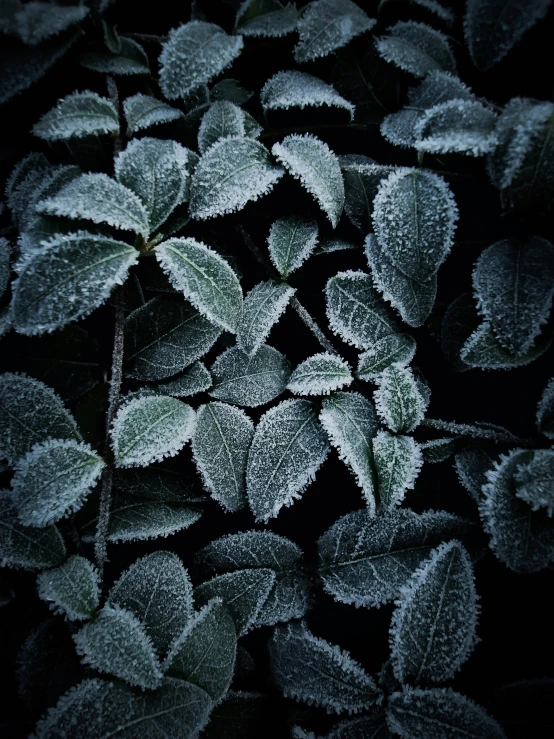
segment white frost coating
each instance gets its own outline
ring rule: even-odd
[[[231,64],[243,49],[243,40],[240,35],[230,36],[221,28],[215,24],[194,20],[171,31],[168,39],[163,45],[160,57],[160,86],[165,97],[171,100],[184,97],[202,84],[206,84]]]
[[[280,283],[270,280],[258,284],[248,293],[244,301],[243,312],[237,331],[237,343],[245,353],[251,356],[265,343],[273,326],[277,323],[287,307],[296,289],[284,283]]]
[[[350,656],[349,652],[313,635],[304,622],[300,622],[276,627],[269,644],[270,665],[273,678],[285,697],[301,701],[310,705],[325,707],[329,713],[338,713],[347,712],[352,715],[368,709],[380,700],[381,692],[374,681],[356,661]]]
[[[349,365],[340,357],[327,352],[323,352],[312,356],[305,360],[292,371],[287,388],[292,393],[298,395],[327,395],[334,391],[342,388],[351,384],[353,380]]]
[[[299,268],[308,258],[316,247],[318,240],[318,227],[316,219],[308,219],[295,216],[287,216],[274,221],[271,226],[268,238],[268,248],[271,261],[284,279]]]
[[[534,451],[533,459],[528,463],[521,466],[515,473],[516,489],[516,495],[530,505],[533,511],[545,508],[549,517],[553,517],[554,509],[554,449],[540,449]]]
[[[43,154],[33,152],[17,162],[10,174],[5,187],[6,204],[11,211],[14,222],[17,226],[21,214],[26,208],[30,198],[35,191],[53,169]]]
[[[423,419],[427,404],[420,391],[415,377],[410,369],[392,363],[382,374],[378,381],[378,388],[374,394],[374,400],[377,411],[384,423],[395,433],[405,433],[413,430]]]
[[[212,379],[210,374],[202,362],[196,361],[180,374],[175,376],[171,379],[154,385],[153,389],[157,392],[164,395],[168,395],[179,398],[189,396],[209,390],[212,385]]]
[[[415,148],[420,151],[436,154],[457,152],[475,156],[481,156],[493,150],[498,142],[495,130],[497,118],[496,114],[478,102],[454,99],[429,108],[421,117],[414,126]]]
[[[324,432],[316,418],[311,403],[305,400],[292,399],[283,401],[265,413],[261,418],[256,428],[249,452],[246,477],[248,498],[251,509],[257,521],[267,522],[270,518],[277,516],[282,507],[291,505],[295,500],[300,498],[327,456],[329,448]]]
[[[376,485],[372,454],[371,440],[378,428],[378,423],[374,409],[371,403],[358,392],[338,392],[323,401],[319,419],[339,457],[351,471],[363,493],[369,514],[374,515],[376,508],[375,496]]]
[[[245,0],[238,9],[235,24],[236,30],[244,36],[257,37],[281,37],[289,34],[296,30],[300,15],[294,4],[288,4],[283,8],[280,2],[262,3],[259,12],[256,6],[260,7],[258,0]],[[267,7],[268,12],[264,12]]]
[[[89,314],[106,300],[116,286],[123,284],[131,266],[137,262],[139,254],[132,246],[114,239],[84,231],[59,235],[43,241],[41,251],[33,254],[23,264],[19,277],[12,284],[13,297],[11,307],[11,318],[16,331],[29,336],[52,331]]]
[[[184,113],[180,110],[169,105],[151,96],[138,93],[123,100],[123,110],[127,123],[127,132],[131,135],[152,126],[161,124],[176,120],[183,117]]]
[[[71,556],[59,567],[43,571],[37,578],[38,596],[45,601],[54,612],[60,615],[66,615],[71,620],[84,620],[93,616],[99,604],[100,598],[99,575],[95,566],[88,560],[81,556]]]
[[[199,312],[209,320],[225,330],[236,333],[242,315],[243,305],[242,287],[235,273],[226,261],[216,252],[203,243],[192,238],[175,238],[162,242],[156,249],[156,257],[175,288],[183,293],[186,299],[190,301]]]
[[[147,466],[152,463],[177,454],[191,437],[194,431],[195,415],[191,407],[175,398],[149,395],[132,399],[122,405],[114,421],[111,434],[116,463],[117,467]]]
[[[372,441],[373,455],[378,481],[378,492],[381,505],[386,508],[392,508],[401,504],[405,496],[406,491],[413,488],[423,463],[423,457],[420,445],[410,436],[393,435],[385,431],[379,431]]]
[[[548,350],[552,342],[551,339],[532,347],[522,355],[514,355],[499,342],[491,325],[488,321],[484,321],[469,337],[460,349],[460,358],[468,366],[483,369],[510,369],[516,367],[523,366],[532,362]]]
[[[371,29],[375,25],[376,20],[368,17],[357,5],[349,0],[317,0],[310,3],[304,11],[298,24],[299,41],[294,49],[294,57],[297,62],[306,62],[325,56],[346,45],[353,38]]]
[[[12,486],[14,502],[17,508],[20,521],[26,526],[46,526],[72,513],[81,507],[97,482],[105,465],[102,459],[85,443],[72,440],[63,440],[51,439],[33,447],[27,454],[16,463]]]
[[[435,70],[439,70],[456,73],[456,65],[454,57],[449,45],[447,37],[427,24],[411,21],[404,22],[400,21],[387,30],[387,34],[375,40],[376,49],[385,60],[412,74],[417,77],[424,77],[429,73]]]
[[[43,116],[33,128],[33,134],[47,141],[67,140],[73,137],[83,137],[96,134],[118,133],[119,129],[119,121],[117,112],[113,104],[109,99],[102,97],[91,91],[73,93],[58,101],[57,105]]]
[[[81,175],[62,188],[57,194],[38,203],[36,209],[38,213],[54,216],[63,216],[75,219],[87,219],[99,224],[104,223],[119,229],[129,230],[139,234],[146,238],[148,234],[148,216],[142,203],[135,193],[103,173],[91,173]]]
[[[223,138],[236,137],[246,137],[245,124],[245,112],[238,106],[227,100],[222,100],[214,102],[207,110],[202,119],[198,132],[198,149],[202,155],[214,144],[219,140]]]
[[[272,152],[285,167],[290,174],[300,181],[303,186],[316,200],[335,229],[345,206],[344,184],[339,162],[336,156],[325,143],[311,134],[292,134],[273,146]]]
[[[554,377],[552,377],[547,384],[537,406],[536,419],[537,429],[550,439],[554,439]]]
[[[366,380],[374,380],[389,366],[393,363],[406,367],[414,357],[416,349],[416,342],[409,334],[391,334],[376,341],[373,346],[359,356],[359,361],[355,377]]]
[[[343,98],[332,86],[320,79],[310,74],[294,70],[278,72],[266,82],[260,93],[260,100],[264,111],[278,109],[330,106],[344,109],[348,111],[352,120],[354,114],[355,106]]]
[[[250,201],[255,201],[269,192],[283,175],[285,170],[271,162],[268,150],[259,142],[253,139],[238,137],[230,137],[216,141],[201,158],[195,171],[191,185],[190,211],[193,218],[204,220],[240,210]]]

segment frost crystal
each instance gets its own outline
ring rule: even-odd
[[[374,394],[374,401],[378,414],[391,430],[396,433],[403,433],[411,431],[418,426],[423,418],[427,404],[419,389],[415,378],[411,370],[396,364],[392,364],[379,376],[378,387]]]
[[[292,134],[273,146],[272,152],[280,162],[284,165],[291,175],[298,179],[306,190],[313,196],[327,216],[333,227],[337,225],[343,210],[345,197],[344,192],[344,184],[338,159],[325,143],[311,134]]]
[[[493,150],[498,142],[495,131],[497,116],[479,102],[455,99],[431,107],[422,115],[414,126],[415,148],[420,151],[436,154],[457,152],[475,156],[481,156]]]
[[[375,25],[376,20],[368,17],[357,5],[349,0],[317,0],[308,5],[298,24],[298,30],[300,39],[294,50],[294,55],[297,62],[307,62],[327,55],[349,43],[351,39],[371,29]]]
[[[378,52],[386,61],[394,64],[403,70],[412,74],[417,77],[423,77],[435,70],[440,70],[455,73],[456,69],[456,64],[446,36],[426,24],[411,21],[397,23],[389,29],[387,34],[375,40],[375,45]]]
[[[374,380],[388,367],[393,363],[402,366],[407,366],[413,359],[416,349],[416,342],[409,334],[390,334],[379,339],[365,352],[359,355],[359,363],[356,372],[357,377],[364,380]]]
[[[84,620],[92,617],[98,607],[100,599],[99,574],[93,564],[83,557],[79,556],[71,556],[59,567],[42,572],[37,579],[39,597],[48,603],[55,612],[67,615],[70,620]]]
[[[26,526],[46,526],[57,521],[80,508],[97,482],[104,466],[102,459],[87,444],[70,440],[50,440],[34,446],[15,466],[15,474],[12,480],[13,496],[20,520]]]
[[[246,137],[245,124],[245,112],[239,107],[231,102],[226,100],[214,102],[204,115],[198,133],[198,149],[202,155],[214,144],[221,139],[232,137]]]
[[[347,110],[352,120],[354,113],[354,105],[343,98],[331,85],[312,75],[294,70],[279,72],[267,81],[261,91],[260,98],[264,111],[281,109],[329,106],[341,108]]]
[[[207,83],[231,64],[243,49],[243,41],[241,36],[229,36],[218,25],[194,20],[171,31],[167,42],[164,43],[160,57],[160,86],[165,97],[169,99],[182,98],[203,84]]]
[[[554,439],[554,376],[549,381],[543,392],[537,407],[536,422],[537,428],[546,436],[551,439]]]
[[[375,511],[375,475],[373,467],[371,440],[377,431],[378,423],[375,411],[372,405],[365,397],[358,393],[336,392],[323,401],[319,419],[328,436],[332,446],[336,448],[340,457],[355,476],[357,483],[362,490],[368,509],[372,515]]]
[[[211,397],[230,403],[250,407],[255,407],[268,403],[285,391],[291,370],[290,364],[285,356],[272,347],[263,344],[251,358],[237,346],[231,348],[222,353],[216,360],[210,369],[213,379],[213,386],[209,393]]]
[[[270,664],[274,680],[285,696],[312,705],[324,707],[330,712],[340,713],[345,712],[352,714],[369,708],[379,700],[380,692],[374,681],[350,655],[347,651],[314,636],[303,622],[282,626],[277,626],[269,643]]]
[[[191,186],[190,212],[193,218],[204,220],[240,210],[250,201],[255,201],[269,192],[284,173],[283,169],[271,162],[267,149],[259,142],[253,139],[233,136],[218,141],[203,155],[196,169]]]
[[[119,121],[117,111],[111,101],[90,91],[76,92],[58,101],[57,105],[43,116],[33,128],[33,134],[47,141],[54,141],[65,140],[75,137],[83,137],[98,134],[119,133]]]
[[[516,495],[523,500],[530,504],[534,511],[544,507],[551,518],[554,512],[554,449],[534,450],[533,459],[528,463],[521,466],[515,473],[516,489]]]
[[[127,131],[130,136],[140,131],[152,126],[161,124],[176,120],[183,117],[183,112],[151,96],[146,95],[139,93],[125,99],[123,103],[123,109],[127,124]]]
[[[237,343],[245,353],[251,356],[265,343],[272,328],[284,312],[296,289],[284,283],[275,282],[270,280],[256,285],[247,295],[244,301],[243,313],[237,332]]]
[[[379,499],[382,506],[390,509],[402,503],[407,489],[413,489],[423,461],[420,445],[411,436],[392,435],[385,431],[379,431],[372,442],[374,462],[377,474]]]
[[[281,275],[285,280],[293,272],[297,270],[308,258],[316,247],[318,239],[318,226],[316,220],[303,218],[295,216],[289,216],[275,220],[271,227],[268,238],[268,244],[269,254],[272,262]]]
[[[323,352],[310,357],[297,366],[290,376],[287,389],[297,395],[327,395],[333,391],[349,385],[353,380],[348,364],[338,356]]]
[[[220,402],[206,404],[198,409],[196,427],[192,442],[192,448],[194,459],[206,488],[225,510],[232,511],[238,510],[246,505],[245,484],[245,476],[247,457],[254,430],[254,424],[242,410]]]
[[[327,456],[329,449],[324,433],[314,414],[311,402],[293,399],[283,401],[265,413],[260,420],[256,429],[249,452],[247,468],[247,493],[251,509],[257,521],[267,521],[271,518],[277,516],[283,506],[291,505],[295,499],[300,498],[305,489],[314,478],[317,471]]]
[[[112,433],[112,441],[117,467],[145,466],[169,456],[175,456],[191,437],[194,429],[195,415],[193,409],[186,404],[172,397],[144,396],[130,400],[121,407],[114,422]]]
[[[261,3],[257,0],[245,0],[238,9],[235,24],[236,28],[243,36],[260,37],[282,37],[296,30],[299,18],[299,13],[294,4],[288,4],[284,7],[275,0],[269,0],[269,2]]]

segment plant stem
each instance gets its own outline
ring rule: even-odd
[[[153,34],[143,33],[125,33],[124,36],[138,41],[157,43],[163,44],[167,40],[168,36],[162,36]]]

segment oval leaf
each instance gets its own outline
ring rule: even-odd
[[[391,334],[376,341],[370,349],[359,355],[359,363],[356,372],[357,377],[364,380],[374,380],[386,369],[392,364],[407,366],[414,357],[416,349],[416,342],[409,334]]]
[[[403,433],[411,431],[420,423],[423,418],[427,404],[419,389],[417,381],[410,369],[393,364],[386,369],[381,375],[378,382],[378,388],[374,394],[374,401],[378,414],[390,429],[396,433]]]
[[[297,395],[327,395],[333,391],[352,384],[353,379],[348,364],[339,356],[325,352],[311,356],[295,368],[290,377],[287,389]]]
[[[303,264],[316,247],[318,239],[318,228],[316,220],[292,216],[279,219],[272,224],[268,238],[268,247],[271,260],[276,268],[284,279]]]
[[[385,60],[394,64],[401,69],[412,74],[417,77],[424,77],[432,71],[439,70],[455,73],[456,69],[456,64],[446,36],[425,23],[409,21],[397,23],[389,29],[387,34],[375,40],[376,49]]]
[[[119,130],[119,122],[117,110],[111,101],[90,91],[76,92],[58,101],[57,105],[45,114],[33,128],[33,134],[47,141],[63,141],[75,137],[82,137],[100,134],[117,134]]]
[[[152,126],[161,124],[176,120],[184,116],[182,111],[167,104],[151,96],[138,93],[123,100],[123,109],[127,124],[127,131],[130,136],[140,131]]]
[[[260,93],[260,99],[264,111],[294,108],[317,107],[325,106],[336,107],[347,110],[352,120],[354,112],[354,106],[337,93],[333,87],[322,80],[309,74],[294,70],[278,72],[266,82]]]
[[[245,114],[243,110],[232,102],[224,100],[214,102],[203,116],[198,133],[198,149],[202,155],[214,144],[221,139],[232,137],[246,137],[245,124]]]
[[[282,315],[294,293],[295,289],[286,284],[270,280],[257,284],[247,295],[244,301],[242,318],[237,330],[237,344],[251,357],[267,339],[272,328]]]
[[[100,599],[100,582],[98,573],[92,562],[81,556],[71,556],[60,566],[41,573],[37,579],[38,592],[41,599],[47,602],[56,613],[65,614],[71,620],[84,620],[92,617],[99,605]]]

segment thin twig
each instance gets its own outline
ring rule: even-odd
[[[118,114],[119,120],[121,120],[119,97],[117,85],[113,77],[108,74],[107,81],[108,95]],[[114,140],[114,156],[117,156],[121,151],[123,147],[123,143],[121,135],[118,133]]]
[[[153,34],[141,33],[125,33],[124,36],[138,41],[150,42],[154,43],[158,43],[162,44],[166,42],[168,37]]]

